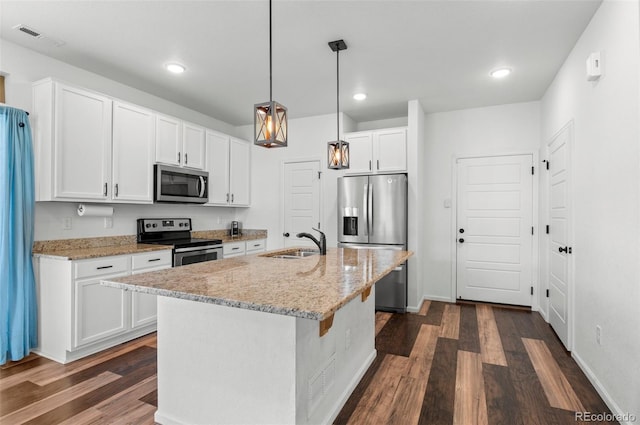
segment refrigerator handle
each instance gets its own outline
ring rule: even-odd
[[[373,235],[373,185],[374,184],[370,183],[368,189],[369,193],[368,194],[368,202],[369,204],[367,208],[367,225],[370,226],[370,230],[369,235]]]
[[[368,222],[368,184],[364,184],[363,199],[363,204],[365,224],[365,236],[368,236],[369,225]]]

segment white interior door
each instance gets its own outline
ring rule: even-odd
[[[457,297],[462,299],[518,305],[531,306],[532,267],[533,183],[531,155],[518,155],[461,159],[457,160],[457,232],[456,236],[457,276]]]
[[[550,234],[548,240],[549,266],[548,270],[549,294],[549,322],[566,348],[570,350],[569,315],[569,291],[572,275],[570,266],[572,249],[570,245],[571,226],[570,215],[570,147],[571,127],[567,126],[552,140],[548,147],[549,169],[550,167],[548,195]]]
[[[288,162],[284,164],[284,206],[283,247],[306,245],[315,246],[312,241],[306,238],[301,239],[296,237],[297,233],[303,232],[312,233],[317,239],[318,235],[311,227],[320,228],[320,161],[305,161],[303,162]]]

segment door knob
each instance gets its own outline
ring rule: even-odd
[[[564,252],[566,253],[568,252],[568,248],[566,247],[562,248],[564,247],[559,247],[559,251],[560,253]]]
[[[459,231],[459,233],[462,233],[460,234],[464,233],[464,229],[462,228],[460,228]]]
[[[284,237],[289,237],[290,235],[290,233],[286,232],[284,233],[283,234]]]
[[[461,237],[458,241],[461,243],[464,243],[464,239],[462,238]]]

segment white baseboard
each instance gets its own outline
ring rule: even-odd
[[[637,412],[624,412],[613,399],[593,372],[575,350],[571,352],[571,354],[575,361],[594,387],[598,393],[614,415],[618,416],[619,418],[623,418],[630,413],[635,415]],[[637,422],[625,421],[620,420],[620,425],[632,425],[637,424]],[[595,414],[604,412],[591,412]]]
[[[452,299],[453,298],[443,296],[427,295],[423,295],[423,300],[437,301],[449,303],[453,303],[456,301]]]

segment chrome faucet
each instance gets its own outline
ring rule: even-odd
[[[299,233],[295,236],[299,238],[305,237],[311,239],[318,247],[320,251],[320,255],[326,255],[326,239],[325,234],[320,230],[315,228],[311,228],[314,230],[320,233],[320,240],[316,239],[313,235],[310,234],[305,232]]]

